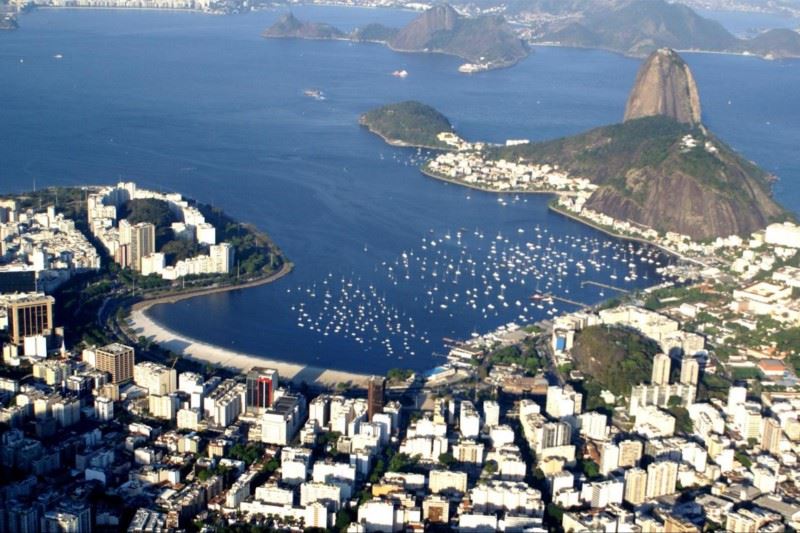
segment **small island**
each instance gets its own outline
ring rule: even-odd
[[[447,118],[432,107],[416,101],[406,101],[376,108],[362,115],[359,119],[359,123],[381,137],[389,144],[396,146],[401,146],[447,150],[452,149],[451,145],[441,140],[440,133],[453,133],[453,127]]]
[[[529,55],[529,48],[503,17],[494,15],[483,15],[475,17],[464,17],[446,3],[430,8],[401,29],[392,28],[373,23],[346,33],[328,24],[300,21],[291,13],[286,14],[261,34],[266,38],[295,38],[317,40],[345,40],[357,42],[372,42],[384,44],[393,50],[401,52],[440,53],[460,57],[468,62],[459,67],[459,72],[470,73],[511,66]]]

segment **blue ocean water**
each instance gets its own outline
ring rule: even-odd
[[[422,176],[415,168],[423,154],[389,146],[357,125],[359,114],[375,106],[403,99],[417,99],[441,109],[467,139],[501,142],[508,138],[548,139],[620,120],[638,61],[599,51],[541,48],[514,68],[468,76],[457,73],[458,59],[441,55],[399,54],[375,44],[260,39],[259,33],[283,12],[279,11],[228,17],[163,12],[44,10],[22,17],[20,30],[0,37],[0,190],[7,192],[46,186],[135,180],[143,186],[179,192],[213,204],[269,232],[298,268],[288,277],[270,286],[188,300],[151,309],[152,316],[176,331],[207,342],[280,359],[350,370],[378,372],[397,366],[427,369],[436,365],[443,337],[463,338],[519,318],[546,318],[551,307],[528,300],[537,289],[589,304],[614,294],[585,280],[634,289],[657,282],[655,266],[624,244],[546,210],[548,196],[498,197],[449,185]],[[800,63],[718,55],[686,55],[699,84],[706,124],[728,143],[781,178],[774,190],[785,206],[800,212],[800,169],[795,152],[800,143]],[[300,18],[330,22],[345,28],[376,21],[399,26],[415,15],[403,11],[302,7],[293,9]],[[321,89],[327,97],[321,102],[304,96],[304,89]],[[398,68],[410,72],[405,80],[390,76]],[[634,263],[637,279],[624,280]],[[556,300],[556,309],[572,308]]]

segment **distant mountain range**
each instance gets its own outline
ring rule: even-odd
[[[302,22],[289,13],[263,32],[263,36],[269,38],[338,39],[384,43],[394,50],[405,52],[419,52],[442,53],[457,56],[479,66],[481,70],[510,66],[527,56],[529,49],[502,17],[493,15],[470,18],[461,16],[448,4],[440,4],[426,11],[401,29],[388,28],[379,24],[371,24],[347,34],[328,24]]]
[[[532,41],[542,43],[555,43],[565,46],[570,46],[606,49],[633,56],[644,56],[659,48],[666,47],[678,49],[735,53],[746,53],[771,58],[800,57],[800,33],[787,29],[773,29],[751,39],[739,39],[717,22],[704,18],[685,5],[658,0],[632,0],[616,8],[604,9],[588,9],[579,20],[559,21],[547,25]]]

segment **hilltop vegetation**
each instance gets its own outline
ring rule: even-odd
[[[571,353],[573,357],[575,368],[583,373],[587,381],[587,389],[606,389],[617,395],[629,395],[633,385],[649,381],[651,377],[653,356],[660,351],[656,342],[635,331],[618,327],[592,326],[577,332]]]
[[[498,158],[556,164],[576,176],[582,176],[600,186],[587,203],[587,207],[620,220],[630,220],[663,231],[675,231],[700,240],[735,234],[745,235],[762,228],[772,221],[784,216],[784,210],[770,197],[769,176],[754,164],[744,159],[703,127],[679,123],[662,115],[631,120],[625,123],[597,128],[575,136],[544,142],[495,149],[492,156]],[[691,143],[683,142],[687,135],[691,137]]]
[[[431,107],[416,101],[406,101],[376,108],[362,115],[358,121],[372,132],[379,135],[390,144],[395,145],[444,149],[448,146],[437,139],[437,135],[442,132],[452,132],[453,128],[446,117]]]

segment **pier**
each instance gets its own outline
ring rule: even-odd
[[[576,306],[580,308],[584,308],[589,307],[587,304],[552,294],[553,293],[539,293],[537,292],[528,299],[535,301],[557,301],[565,303]]]
[[[592,281],[585,280],[580,283],[581,287],[588,285],[596,286],[598,287],[616,291],[625,294],[629,294],[628,290],[624,289],[600,282]]]

